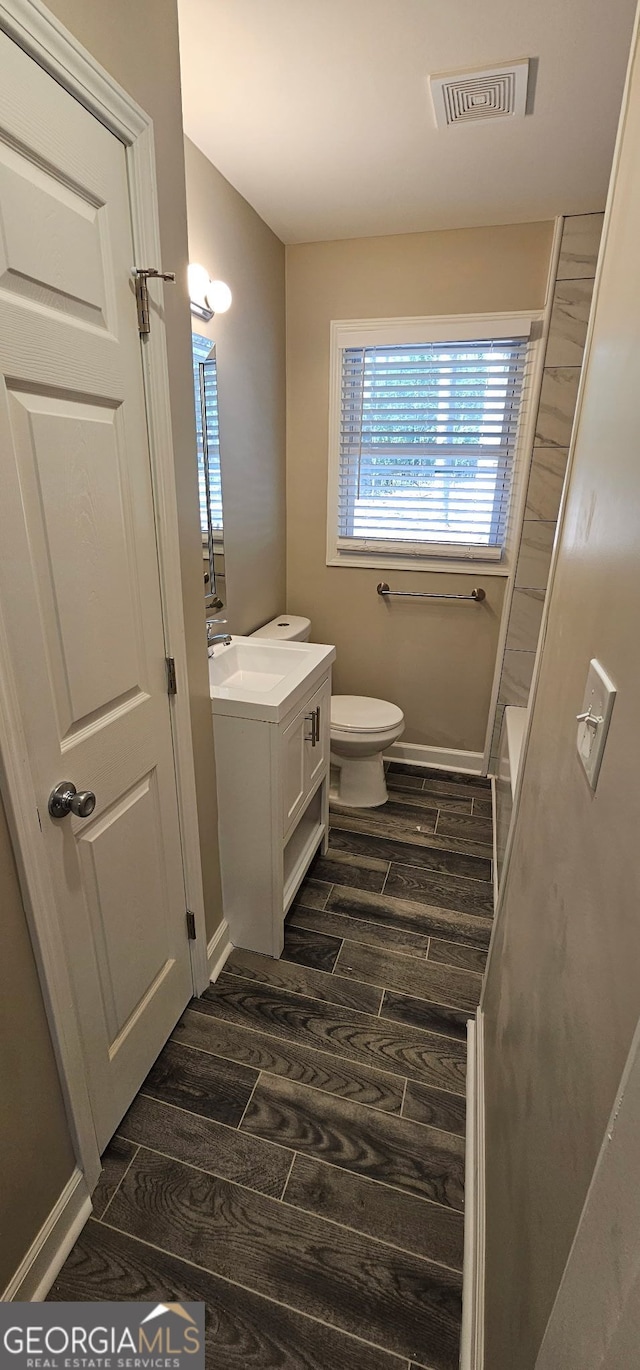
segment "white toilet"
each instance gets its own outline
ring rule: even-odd
[[[388,797],[382,755],[404,732],[404,714],[398,706],[383,700],[355,695],[333,695],[331,702],[331,764],[337,774],[337,782],[331,796],[342,805],[350,807],[376,807],[385,803]],[[310,620],[302,616],[282,614],[257,630],[253,635],[274,640],[309,641],[311,632]]]
[[[350,695],[333,695],[331,702],[331,764],[339,769],[338,783],[334,797],[340,804],[351,807],[374,807],[384,804],[388,797],[383,761],[383,754],[404,732],[404,716],[402,710],[394,704],[374,698]]]

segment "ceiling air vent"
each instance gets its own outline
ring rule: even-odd
[[[430,76],[430,85],[437,126],[442,127],[485,120],[524,116],[526,105],[529,65],[527,58],[489,69],[477,69],[464,72],[453,72]]]

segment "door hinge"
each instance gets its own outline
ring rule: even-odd
[[[177,685],[175,664],[175,660],[171,657],[166,657],[167,683],[167,691],[168,695],[173,696],[177,694]]]
[[[135,268],[132,273],[134,277],[138,320],[139,335],[144,336],[150,334],[150,316],[148,286],[148,278],[160,279],[164,281],[175,282],[175,272],[163,272],[153,268]]]
[[[186,917],[188,936],[189,940],[195,940],[197,936],[196,930],[195,915],[191,910],[187,910]]]

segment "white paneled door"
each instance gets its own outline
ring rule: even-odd
[[[190,996],[191,979],[141,355],[132,277],[134,262],[125,147],[4,34],[0,36],[0,594],[17,691],[50,873],[52,905],[57,905],[75,996],[98,1144],[104,1148]],[[50,817],[49,793],[64,779],[96,796],[95,810],[87,817]]]

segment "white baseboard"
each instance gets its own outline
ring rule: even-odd
[[[209,977],[211,982],[215,982],[224,967],[225,963],[233,948],[229,936],[229,925],[224,919],[207,945],[207,953]]]
[[[440,769],[453,770],[463,773],[482,775],[483,753],[460,750],[439,748],[422,744],[395,742],[386,754],[387,759],[399,761],[401,760]]]
[[[91,1200],[84,1176],[80,1170],[76,1168],[20,1265],[2,1295],[2,1301],[38,1302],[44,1301],[69,1253],[92,1211]]]
[[[485,1123],[484,1100],[484,1042],[483,1015],[478,1008],[475,1020],[468,1021],[468,1048],[466,1102],[465,1211],[463,1297],[460,1370],[483,1370],[484,1362],[485,1216]]]

